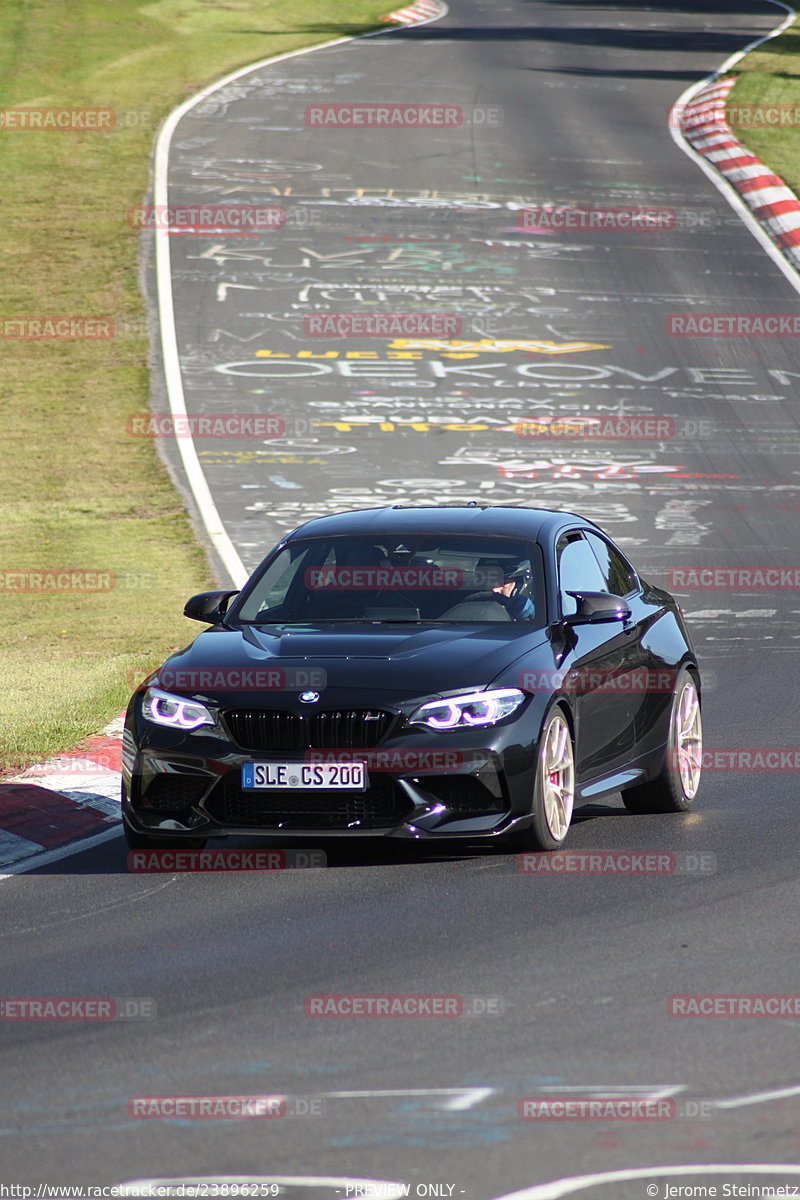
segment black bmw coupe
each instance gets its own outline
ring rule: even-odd
[[[551,850],[563,845],[575,806],[618,791],[634,813],[685,811],[697,795],[702,755],[699,670],[681,611],[669,593],[644,581],[606,533],[571,512],[476,504],[363,509],[312,520],[288,535],[261,563],[241,592],[205,592],[187,601],[185,615],[211,626],[144,681],[129,703],[123,741],[123,821],[129,847],[174,846],[201,848],[207,839],[225,836],[311,837],[481,838],[520,850]]]

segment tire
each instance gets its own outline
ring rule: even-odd
[[[533,821],[526,828],[509,834],[509,844],[516,852],[556,850],[562,846],[567,836],[574,806],[574,793],[575,775],[573,739],[565,711],[557,705],[548,714],[539,739],[532,802]]]
[[[700,699],[696,676],[686,668],[680,668],[670,710],[668,739],[663,766],[658,776],[651,781],[622,791],[622,798],[626,808],[633,813],[663,813],[688,811],[698,791],[702,766],[702,724]]]
[[[129,850],[161,849],[196,850],[201,850],[205,848],[208,839],[197,837],[172,837],[168,835],[146,835],[133,830],[123,820],[124,837]]]

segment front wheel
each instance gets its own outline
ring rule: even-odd
[[[575,770],[574,765],[574,751],[571,733],[564,711],[557,706],[547,718],[539,743],[532,801],[533,820],[526,828],[511,833],[509,837],[511,847],[518,852],[559,849],[565,841],[570,825],[574,803]]]
[[[702,764],[702,725],[700,700],[696,679],[686,668],[682,668],[679,674],[670,712],[668,740],[664,763],[660,774],[651,781],[623,791],[622,798],[627,810],[637,813],[659,813],[688,811],[699,789]]]

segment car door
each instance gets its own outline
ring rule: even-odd
[[[642,673],[644,659],[638,639],[638,623],[633,610],[630,622],[609,622],[570,626],[568,635],[571,645],[565,689],[572,700],[577,717],[576,740],[576,766],[581,783],[622,770],[635,756],[636,717],[641,700],[636,688],[636,677]],[[597,554],[584,531],[574,530],[561,536],[556,547],[560,612],[563,618],[576,613],[577,603],[569,592],[608,592],[613,585],[618,596],[620,586],[626,586],[626,601],[634,609],[636,597],[634,593],[635,577],[628,576],[628,584],[614,578],[601,566],[602,549]]]
[[[649,705],[659,711],[663,708],[664,677],[669,673],[657,669],[659,664],[645,645],[646,635],[656,609],[644,600],[636,572],[610,540],[591,530],[585,530],[584,534],[598,560],[608,593],[625,599],[631,610],[631,619],[624,627],[627,643],[619,665],[619,687],[628,689],[633,723],[631,746],[635,753],[645,722],[645,715]]]

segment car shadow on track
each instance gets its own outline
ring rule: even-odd
[[[231,838],[211,840],[206,848],[212,852],[230,850],[257,851],[286,851],[288,860],[292,851],[321,852],[320,866],[329,869],[363,867],[401,866],[503,859],[513,862],[516,853],[503,841],[457,840],[429,842],[417,842],[384,838],[342,838],[311,838],[282,843],[280,839]],[[130,868],[126,843],[121,836],[81,851],[80,843],[75,843],[74,854],[38,867],[32,862],[28,873],[40,875],[142,874]],[[630,817],[622,807],[613,807],[606,803],[595,803],[576,809],[566,849],[593,849],[586,841],[592,837],[587,831],[582,838],[580,830],[600,817]],[[201,873],[218,874],[218,869]]]

